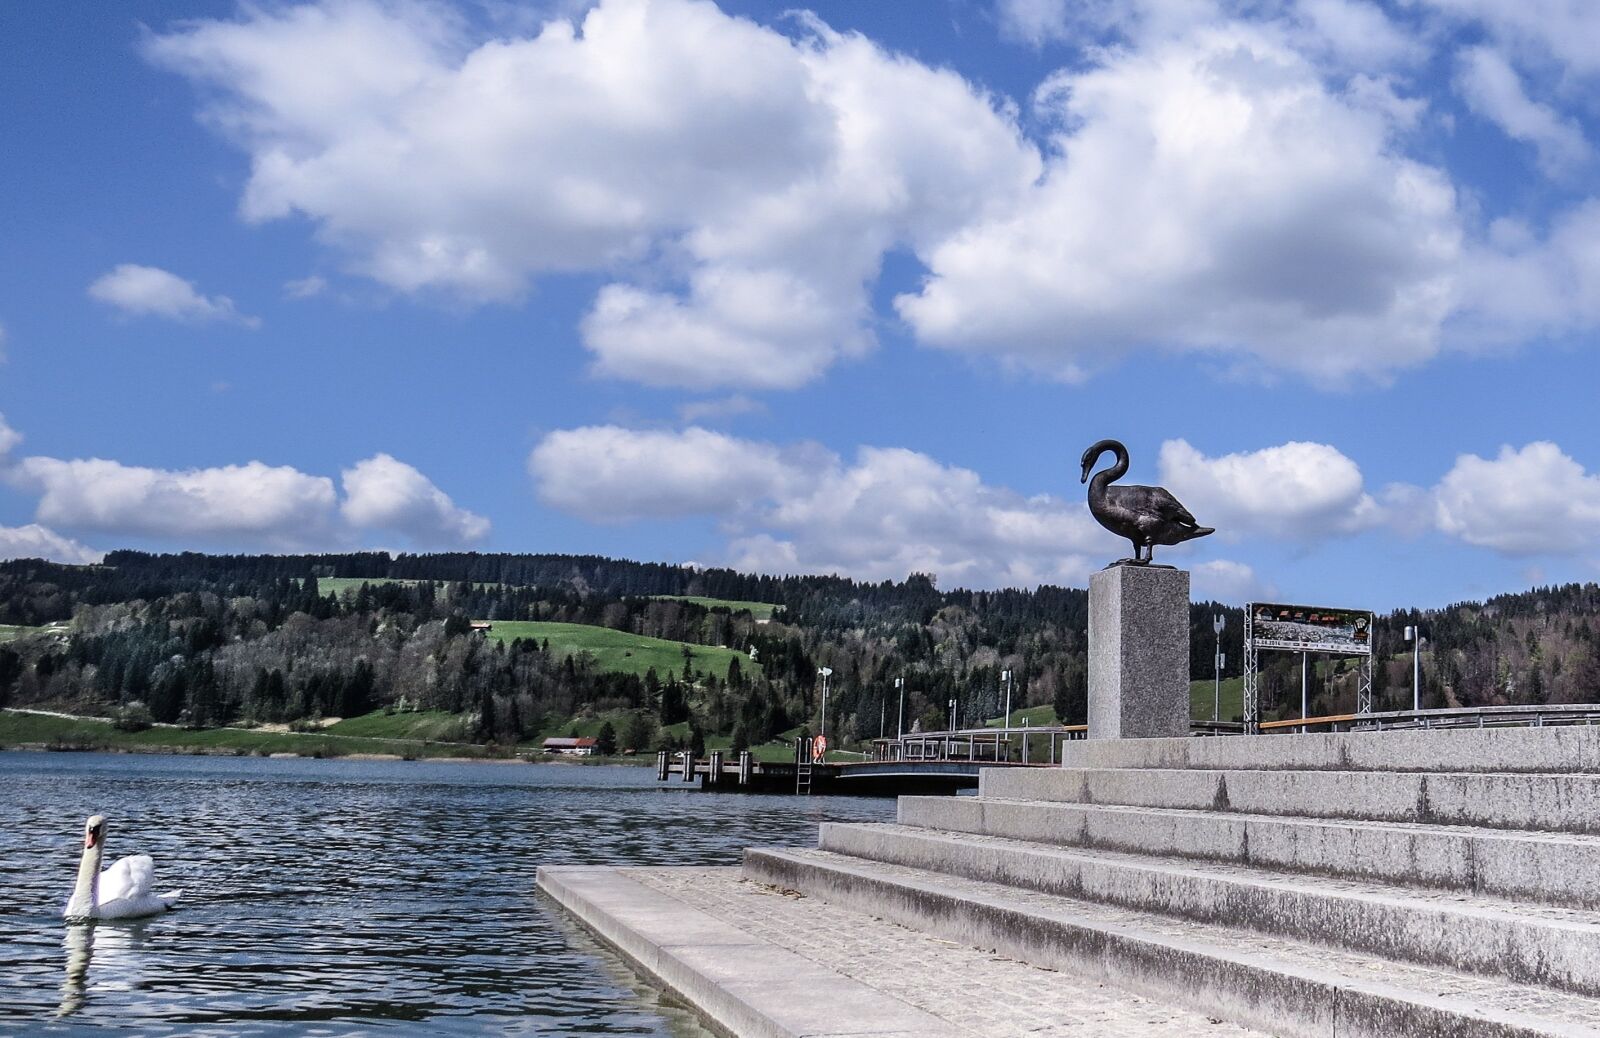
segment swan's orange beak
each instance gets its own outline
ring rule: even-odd
[[[84,845],[86,850],[94,847],[96,841],[97,831],[91,830],[86,833]]]

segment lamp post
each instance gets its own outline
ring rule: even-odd
[[[897,677],[895,683],[899,697],[899,719],[897,723],[897,738],[903,738],[904,732],[904,727],[903,723],[904,715],[904,677]]]
[[[833,672],[831,668],[825,667],[818,670],[823,679],[822,716],[821,714],[820,734],[826,747],[826,730],[829,678]]]
[[[950,731],[954,732],[956,728],[956,711],[957,701],[954,697],[948,700],[948,705],[950,712]]]
[[[1226,625],[1226,617],[1220,613],[1213,616],[1213,627],[1216,638],[1214,656],[1214,705],[1213,722],[1220,721],[1220,670],[1223,665],[1224,658],[1220,649],[1220,636]]]
[[[1420,711],[1420,646],[1423,640],[1419,626],[1405,626],[1404,631],[1404,639],[1413,644],[1413,685],[1414,689],[1413,704],[1413,712]]]
[[[1013,679],[1011,670],[1007,669],[1002,671],[1002,678],[1006,684],[1005,715],[1004,728],[1009,736],[1010,725]]]
[[[1308,661],[1309,657],[1307,651],[1302,651],[1302,721],[1308,716]],[[1304,734],[1306,729],[1303,724],[1299,731]]]

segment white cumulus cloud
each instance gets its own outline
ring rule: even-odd
[[[1468,543],[1510,555],[1569,554],[1600,549],[1600,475],[1587,473],[1582,466],[1552,442],[1538,441],[1517,449],[1504,445],[1495,459],[1487,459],[1471,454],[1462,454],[1433,491],[1437,529]]]
[[[1536,335],[1566,337],[1600,326],[1600,251],[1594,244],[1600,237],[1600,199],[1589,199],[1556,216],[1542,237],[1526,224],[1508,218],[1494,222],[1488,240],[1471,248],[1461,281],[1464,306],[1454,321],[1460,326],[1462,342],[1492,345],[1514,344]]]
[[[1362,0],[995,0],[1001,32],[1039,46],[1063,40],[1075,51],[1034,93],[1027,121],[1007,97],[799,13],[767,27],[699,0],[596,0],[495,22],[494,37],[431,2],[329,1],[242,7],[234,18],[188,20],[146,39],[145,54],[201,89],[204,119],[250,159],[239,210],[249,222],[303,218],[351,270],[393,290],[473,303],[521,300],[543,277],[581,272],[599,285],[578,329],[598,375],[701,392],[799,387],[875,347],[879,274],[888,256],[922,263],[926,278],[893,305],[918,342],[1065,379],[1080,379],[1138,350],[1201,355],[1231,373],[1292,374],[1320,383],[1381,382],[1453,345],[1593,325],[1558,235],[1583,212],[1553,221],[1550,239],[1507,248],[1503,234],[1482,235],[1426,140],[1449,113],[1429,110],[1440,86],[1425,75],[1430,47],[1447,32],[1471,31],[1458,78],[1469,104],[1537,148],[1546,165],[1570,167],[1590,152],[1571,104],[1600,62],[1594,7],[1569,0],[1432,0],[1398,5]],[[176,278],[163,306],[197,316],[225,306]],[[305,278],[290,295],[321,287]]]
[[[942,463],[922,453],[899,448],[862,447],[850,464],[839,460],[815,473],[810,485],[789,496],[770,501],[750,519],[751,534],[735,539],[729,546],[737,563],[763,571],[840,572],[868,579],[902,579],[911,572],[937,573],[947,584],[973,587],[1026,586],[1042,583],[1080,584],[1115,551],[1113,538],[1092,521],[1084,507],[1049,496],[1025,497],[1005,488],[987,485],[976,472]]]
[[[1581,77],[1590,77],[1600,73],[1600,6],[1585,0],[1423,0],[1425,5],[1453,20],[1470,24],[1487,33],[1505,48],[1531,60],[1554,63]]]
[[[1192,567],[1192,599],[1210,599],[1231,604],[1264,599],[1276,599],[1277,591],[1275,587],[1259,578],[1251,566],[1237,561],[1219,559],[1200,563]]]
[[[1462,247],[1454,190],[1441,172],[1397,155],[1393,114],[1331,91],[1316,68],[1271,28],[1230,22],[1136,50],[1111,50],[1099,66],[1057,73],[1038,91],[1037,105],[1060,120],[1055,153],[1039,185],[1002,216],[977,221],[932,249],[929,276],[919,292],[899,296],[896,307],[924,341],[950,349],[996,355],[1013,363],[1068,378],[1080,377],[1130,349],[1151,345],[1228,356],[1237,367],[1296,372],[1333,381],[1380,377],[1426,360],[1438,350],[1440,326],[1453,304],[1453,269]]]
[[[1502,129],[1508,136],[1532,145],[1537,151],[1540,166],[1549,175],[1558,176],[1572,172],[1589,158],[1589,146],[1582,129],[1575,120],[1561,116],[1556,110],[1527,96],[1521,78],[1505,57],[1490,47],[1479,46],[1466,49],[1460,56],[1457,84],[1470,108]]]
[[[340,507],[344,518],[357,528],[379,528],[399,533],[420,546],[466,546],[482,541],[490,531],[489,520],[455,505],[451,499],[416,468],[382,452],[342,471],[342,484],[345,497]]]
[[[40,495],[36,516],[42,522],[71,528],[127,535],[205,539],[258,538],[277,547],[325,542],[336,497],[331,479],[308,475],[288,466],[269,466],[261,462],[177,471],[125,465],[113,460],[28,457],[18,462],[10,474],[13,482]]]
[[[34,525],[15,528],[12,542],[50,548],[54,559],[85,557],[98,554],[40,524],[116,537],[147,537],[177,542],[181,547],[222,546],[261,550],[326,550],[357,545],[363,535],[374,531],[395,534],[421,546],[468,546],[486,538],[490,521],[458,506],[417,469],[382,452],[342,471],[344,495],[341,501],[332,479],[258,461],[205,468],[159,469],[100,458],[70,460],[35,455],[8,462],[0,451],[0,472],[12,487],[38,496]],[[0,445],[10,445],[21,439],[0,417]]]
[[[2,462],[23,439],[23,435],[12,427],[3,414],[0,414],[0,462]]]
[[[1308,541],[1371,527],[1382,520],[1383,510],[1365,489],[1360,466],[1331,445],[1297,441],[1254,451],[1207,457],[1183,439],[1165,441],[1159,453],[1160,482],[1175,494],[1203,524],[1216,527],[1220,535],[1261,534],[1287,539]]]
[[[225,296],[205,296],[189,281],[160,268],[135,264],[120,264],[90,284],[88,295],[131,316],[155,316],[184,322],[199,323],[214,321],[226,321],[252,328],[260,327],[260,318],[239,314],[232,300]]]
[[[103,553],[37,524],[30,524],[18,527],[0,527],[0,559],[35,558],[66,564],[91,564],[100,562],[105,557]]]
[[[860,36],[838,34],[802,17],[796,39],[691,0],[603,0],[575,19],[554,18],[534,35],[467,41],[458,22],[425,5],[348,1],[270,9],[251,6],[237,21],[197,21],[148,41],[149,57],[208,88],[207,118],[253,158],[241,210],[250,221],[305,215],[356,270],[400,291],[436,290],[470,300],[515,300],[540,274],[593,270],[613,275],[581,326],[599,373],[659,385],[793,387],[873,345],[869,288],[886,249],[924,245],[1035,176],[1039,160],[1002,106],[954,74],[887,53]]]
[[[913,571],[935,572],[949,583],[983,587],[1082,582],[1092,568],[1117,550],[1112,538],[1095,524],[1084,507],[1047,496],[1028,497],[986,483],[975,473],[905,449],[863,447],[850,463],[824,448],[806,445],[785,447],[692,428],[677,433],[604,426],[554,432],[536,447],[528,464],[543,501],[586,518],[619,520],[707,515],[716,517],[726,537],[721,561],[761,572],[840,572],[867,579],[901,579]]]
[[[734,394],[726,397],[688,401],[677,408],[679,420],[686,424],[692,424],[702,421],[734,418],[738,416],[765,412],[765,404],[742,394]]]
[[[310,275],[303,278],[289,280],[283,284],[283,292],[285,297],[294,300],[303,300],[313,298],[324,294],[329,287],[326,279],[319,275]]]
[[[783,492],[783,488],[804,476],[797,453],[695,427],[678,432],[632,430],[610,425],[556,431],[546,436],[531,453],[527,464],[545,504],[593,520],[614,521],[733,513]]]

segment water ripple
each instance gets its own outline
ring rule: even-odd
[[[811,844],[823,820],[886,820],[894,813],[891,801],[710,794],[654,786],[649,770],[633,768],[0,753],[0,1031],[25,1022],[30,1033],[67,1034],[111,1028],[145,1034],[349,1034],[418,1029],[444,1034],[704,1036],[688,1014],[653,994],[536,894],[532,880],[539,864],[736,864],[745,845]],[[150,853],[155,859],[158,889],[184,888],[183,910],[145,921],[67,928],[58,917],[76,874],[83,818],[99,811],[110,819],[108,854]]]

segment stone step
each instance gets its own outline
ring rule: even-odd
[[[1264,868],[1449,889],[1577,907],[1600,908],[1600,836],[1526,832],[1418,823],[1329,820],[1194,810],[944,796],[900,797],[898,821],[911,826],[1060,845],[1227,862]]]
[[[1207,770],[1311,770],[1600,773],[1600,726],[1570,725],[1489,729],[1420,730],[1278,735],[1247,737],[1082,740],[1066,743],[1060,747],[1064,766],[1083,768],[1195,768]]]
[[[634,969],[690,1004],[721,1033],[747,1038],[1063,1038],[1267,1038],[1267,1033],[1223,1022],[1090,979],[1046,970],[811,898],[801,898],[743,879],[738,868],[567,867],[540,867],[537,884],[546,895],[627,958]]]
[[[1600,914],[1575,909],[1519,904],[1487,897],[1426,891],[1382,883],[1333,880],[1212,863],[1180,861],[1110,851],[1074,849],[1000,838],[946,833],[900,825],[823,824],[820,849],[851,856],[1213,924],[1241,925],[1261,932],[1422,964],[1440,966],[1600,996]]]
[[[980,774],[980,795],[993,798],[1186,809],[1316,818],[1428,823],[1530,831],[1600,833],[1600,775],[1527,773],[1149,769],[1014,768],[985,770]]]
[[[924,931],[947,940],[1136,991],[1167,1002],[1291,1038],[1395,1038],[1399,1036],[1448,1036],[1452,1038],[1600,1037],[1600,1000],[1567,992],[1317,946],[1309,942],[1119,908],[1114,906],[817,850],[750,850],[746,852],[745,873],[749,878]]]

